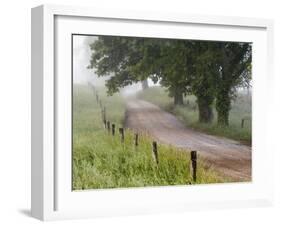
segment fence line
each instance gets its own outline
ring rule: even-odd
[[[110,122],[106,117],[106,110],[105,105],[102,104],[102,100],[100,98],[96,89],[92,84],[88,83],[88,84],[92,89],[96,97],[96,101],[99,106],[101,109],[101,116],[104,127],[109,132],[107,133],[113,136],[115,136],[115,124]],[[197,151],[191,151],[190,154],[190,173],[193,181],[196,182],[197,178]],[[152,149],[153,157],[158,167],[159,163],[160,165],[159,159],[158,146],[156,141],[152,141]],[[124,143],[125,139],[125,137],[124,128],[119,128],[119,132],[121,140],[121,143]],[[134,146],[138,148],[139,142],[139,134],[135,132],[134,137]],[[241,128],[245,127],[244,126],[244,121],[248,119],[244,118],[241,121]]]

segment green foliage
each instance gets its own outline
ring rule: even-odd
[[[249,87],[251,78],[251,71],[252,49],[250,43],[218,43],[216,47],[218,53],[216,59],[218,63],[219,67],[217,82],[216,95],[216,109],[218,113],[218,125],[223,126],[229,126],[229,112],[231,108],[231,99],[235,97],[235,92],[237,87]]]
[[[97,104],[91,89],[85,86],[75,85],[73,96],[74,103],[73,107],[73,190],[104,188],[131,187],[174,185],[178,185],[193,184],[189,170],[189,152],[180,150],[171,146],[159,145],[159,158],[160,162],[158,168],[152,156],[152,140],[148,135],[142,134],[139,139],[139,145],[136,149],[133,144],[133,139],[134,133],[127,129],[125,132],[125,141],[123,145],[117,132],[115,136],[109,135],[102,125],[100,110]],[[106,106],[108,119],[116,124],[117,130],[123,123],[125,106],[122,98],[116,94],[111,97],[105,97],[105,92],[99,89],[99,95]],[[198,179],[196,183],[211,183],[226,182],[231,181],[227,178],[222,178],[212,169],[205,169],[204,163],[199,154]]]
[[[218,124],[221,126],[228,126],[228,118],[231,107],[231,100],[237,87],[250,85],[251,75],[251,43],[218,42],[186,40],[158,39],[148,38],[121,37],[99,36],[99,39],[91,45],[92,55],[91,62],[89,68],[96,68],[96,73],[100,76],[111,75],[106,84],[110,95],[119,91],[119,88],[149,78],[151,78],[155,83],[159,81],[162,86],[166,87],[171,97],[174,97],[174,105],[183,105],[183,95],[191,94],[196,95],[199,112],[199,122],[211,123],[213,118],[213,112],[212,105],[216,99],[216,109],[218,113]]]
[[[145,39],[141,38],[114,37],[109,36],[99,36],[98,40],[90,45],[92,52],[89,68],[95,68],[95,72],[100,76],[104,76],[113,75],[106,82],[107,92],[110,96],[119,91],[119,88],[132,84],[132,83],[141,81],[147,78],[150,75],[143,73],[134,73],[132,66],[137,65],[141,60],[143,56],[144,46]]]

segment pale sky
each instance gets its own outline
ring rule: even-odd
[[[96,77],[93,70],[91,70],[87,69],[88,64],[89,65],[91,53],[89,46],[89,42],[90,43],[96,39],[96,37],[92,36],[93,37],[87,36],[82,36],[74,35],[73,38],[73,79],[74,83],[86,83],[91,79],[95,77]]]
[[[96,36],[92,36],[74,35],[73,38],[73,82],[76,83],[85,83],[89,82],[89,81],[98,86],[102,86],[105,84],[105,80],[109,78],[107,77],[99,77],[95,74],[93,69],[87,69],[87,67],[90,63],[91,51],[89,47],[89,44],[95,41],[97,38]],[[121,93],[125,94],[126,95],[131,95],[137,91],[141,89],[141,83],[137,83],[130,86],[128,86],[124,88],[122,88]],[[150,86],[156,85],[154,84],[153,84],[152,80],[148,80]]]

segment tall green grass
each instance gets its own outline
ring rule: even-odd
[[[192,184],[189,168],[190,159],[189,152],[180,150],[170,146],[162,145],[158,145],[159,155],[159,165],[155,163],[152,153],[152,140],[148,135],[144,134],[140,135],[139,142],[139,146],[136,148],[133,143],[134,132],[127,129],[125,131],[125,140],[123,144],[118,133],[118,128],[123,126],[125,107],[125,103],[121,96],[117,95],[107,98],[103,90],[98,91],[103,103],[106,107],[107,113],[107,119],[116,124],[116,133],[114,137],[103,128],[101,117],[101,110],[95,99],[93,92],[89,87],[80,85],[74,85],[73,96],[73,190],[108,188],[131,187],[178,185]],[[221,178],[212,168],[206,169],[203,162],[199,157],[197,179],[196,184],[225,182],[230,181],[226,178]]]
[[[222,127],[218,126],[216,122],[217,118],[217,113],[214,106],[213,108],[214,112],[214,118],[213,123],[207,124],[198,122],[198,110],[195,97],[191,95],[184,97],[184,106],[173,106],[173,99],[170,97],[168,95],[164,88],[160,87],[152,87],[144,91],[138,92],[138,97],[153,103],[157,105],[161,108],[174,114],[187,126],[210,134],[221,136],[233,139],[249,145],[251,145],[251,97],[243,94],[238,94],[236,99],[232,101],[232,108],[230,112],[229,119],[229,127]],[[244,125],[244,128],[241,128],[241,119],[246,118]]]

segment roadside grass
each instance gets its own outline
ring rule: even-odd
[[[161,108],[176,115],[186,126],[190,127],[195,129],[209,134],[214,135],[220,136],[237,140],[244,144],[251,145],[251,98],[246,95],[240,94],[237,97],[232,103],[232,108],[230,112],[229,119],[229,127],[221,127],[216,124],[217,118],[217,113],[214,106],[214,119],[211,124],[201,123],[198,122],[198,110],[195,96],[190,95],[185,97],[183,106],[173,106],[173,100],[168,94],[163,87],[151,87],[144,91],[140,91],[138,94],[138,98],[146,100],[153,103],[157,105]],[[246,118],[243,129],[241,127],[241,119]]]
[[[106,107],[108,120],[116,124],[116,133],[114,137],[104,129],[101,118],[101,111],[92,90],[88,86],[80,85],[74,85],[73,94],[73,172],[73,190],[134,187],[194,184],[190,175],[190,153],[170,146],[158,144],[159,160],[159,165],[155,163],[152,153],[152,139],[146,134],[140,134],[139,139],[139,144],[137,148],[133,145],[134,132],[128,129],[125,130],[125,139],[123,144],[118,133],[118,128],[123,126],[125,107],[125,103],[121,96],[117,95],[110,97],[106,97],[104,90],[101,89],[98,91],[103,103]],[[197,177],[196,184],[217,183],[230,181],[229,179],[220,177],[212,168],[206,169],[203,162],[199,154]]]

